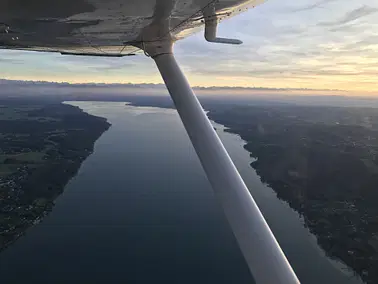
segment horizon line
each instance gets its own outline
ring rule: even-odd
[[[159,83],[140,83],[136,84],[128,82],[129,83],[98,83],[94,82],[82,83],[72,83],[63,81],[59,82],[55,81],[35,80],[24,80],[4,79],[0,78],[0,84],[8,84],[22,85],[26,84],[41,85],[56,85],[60,86],[83,87],[137,87],[162,88],[166,88],[165,84]],[[280,88],[266,87],[256,87],[234,86],[194,86],[193,89],[200,90],[215,90],[240,90],[275,91],[304,91],[327,92],[337,92],[350,93],[351,91],[344,90],[338,89],[325,89],[303,88],[290,88],[284,87]]]

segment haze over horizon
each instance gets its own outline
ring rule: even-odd
[[[378,3],[372,0],[355,1],[349,0],[321,0],[317,1],[307,0],[298,3],[293,0],[283,1],[269,0],[262,5],[221,23],[219,31],[220,36],[239,38],[245,43],[240,46],[231,46],[207,43],[200,33],[176,43],[175,48],[176,57],[192,85],[205,87],[220,86],[278,89],[345,90],[354,95],[378,95],[378,16]],[[30,80],[77,83],[130,83],[134,84],[149,83],[163,83],[152,60],[142,55],[128,58],[99,58],[64,56],[56,54],[3,50],[0,53],[0,63],[2,67],[0,78],[15,80]]]

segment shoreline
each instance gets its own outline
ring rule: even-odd
[[[319,220],[324,218],[327,220],[319,211],[309,211],[295,196],[295,190],[288,185],[285,180],[272,180],[270,172],[274,170],[266,168],[266,160],[259,155],[263,155],[263,153],[256,153],[251,149],[257,147],[254,141],[252,145],[245,136],[246,134],[245,130],[241,129],[240,127],[236,129],[231,126],[233,125],[225,125],[225,132],[239,136],[245,143],[243,147],[249,154],[253,160],[249,166],[252,167],[263,183],[273,190],[278,199],[288,204],[288,206],[300,216],[303,225],[313,237],[316,244],[324,254],[330,264],[348,277],[357,279],[363,283],[374,283],[371,277],[369,278],[366,274],[358,273],[356,268],[348,265],[348,260],[350,263],[350,258],[344,258],[339,255],[345,255],[345,250],[339,250],[329,249],[329,243],[324,237],[324,233],[332,235],[332,231],[326,231],[319,229]],[[210,109],[209,114],[209,118],[222,125],[222,118],[217,119]],[[275,161],[271,161],[272,165],[276,162]]]
[[[329,257],[324,249],[319,245],[316,234],[315,234],[309,230],[308,226],[306,226],[305,221],[302,215],[298,211],[291,207],[288,201],[277,196],[277,192],[268,184],[261,182],[264,184],[273,192],[277,200],[289,206],[292,211],[297,215],[302,227],[306,230],[309,236],[311,245],[313,245],[317,251],[318,250],[322,257],[323,257],[336,269],[341,273],[346,276],[352,278],[356,277],[355,273],[352,268],[348,266],[343,262],[341,260]],[[248,166],[255,172],[257,176],[261,178],[261,177],[257,172],[255,168],[251,164],[258,159],[253,156],[251,152],[245,147],[249,143],[242,138],[240,134],[230,131],[232,129],[214,120],[210,120],[216,124],[218,124],[216,128],[224,132],[224,133],[236,136],[237,138],[241,140],[241,145],[243,149],[248,154],[250,158],[250,162]],[[362,283],[362,280],[358,275],[356,279]],[[219,124],[222,127],[218,127]]]
[[[47,103],[40,102],[35,109],[29,110],[23,105],[23,101],[19,100],[16,105],[7,106],[11,109],[16,107],[26,109],[26,116],[20,120],[30,124],[30,117],[37,116],[39,120],[31,125],[36,129],[37,135],[29,130],[18,127],[5,133],[10,137],[10,142],[0,140],[3,144],[12,146],[12,141],[14,135],[21,131],[25,132],[26,137],[31,136],[36,136],[35,141],[43,141],[29,146],[28,138],[19,142],[18,152],[4,153],[12,158],[9,165],[16,169],[11,174],[0,177],[0,202],[1,208],[0,213],[2,217],[0,221],[0,253],[26,234],[28,229],[41,222],[51,211],[55,204],[54,200],[62,194],[67,183],[76,175],[82,164],[93,152],[95,143],[98,139],[111,125],[106,119],[91,115],[76,107],[62,102],[51,105]],[[42,142],[45,148],[41,153],[38,161],[34,160],[22,161],[17,160],[17,153],[28,154],[24,151],[33,151],[33,147],[41,147]],[[83,129],[78,129],[75,125],[75,119]],[[44,129],[53,129],[57,127],[54,131]],[[51,128],[47,125],[52,122]],[[74,144],[80,141],[79,145]]]
[[[259,176],[262,183],[267,185],[274,193],[277,199],[287,204],[292,210],[298,214],[301,221],[301,225],[308,231],[312,238],[312,242],[319,249],[330,264],[341,273],[362,283],[370,283],[364,281],[358,273],[342,259],[333,254],[325,248],[323,243],[319,239],[321,236],[311,225],[303,210],[302,211],[293,203],[295,199],[291,199],[287,196],[282,196],[282,195],[276,185],[272,185],[267,181],[265,176],[256,165],[257,164],[258,156],[248,149],[248,140],[244,139],[240,133],[231,126],[222,123],[221,119],[217,119],[211,108],[205,108],[209,119],[218,124],[223,125],[224,129],[223,131],[230,134],[236,135],[244,142],[243,149],[248,152],[253,161],[249,165],[256,173]],[[174,109],[173,105],[165,103],[155,105],[146,103],[144,102],[140,104],[131,101],[129,105],[139,107],[144,107],[148,106],[162,108]]]

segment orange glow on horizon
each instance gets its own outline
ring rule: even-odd
[[[248,77],[218,76],[200,76],[188,73],[188,79],[192,86],[205,87],[226,87],[259,88],[284,89],[304,89],[302,90],[289,90],[290,94],[297,95],[304,95],[308,94],[325,95],[362,96],[378,97],[378,80],[369,77],[357,78],[351,80],[350,76],[333,76],[331,81],[325,76],[310,76],[299,78],[270,78]],[[156,71],[156,75],[146,76],[138,76],[116,77],[102,76],[97,74],[88,76],[65,76],[61,74],[52,74],[40,76],[32,74],[28,76],[21,75],[19,76],[6,76],[2,79],[15,80],[46,81],[51,82],[76,84],[87,83],[120,84],[162,84],[163,82],[159,74]],[[235,90],[232,92],[252,94],[256,92],[261,93],[261,90]],[[264,93],[283,93],[288,94],[288,91],[272,90],[263,90]]]

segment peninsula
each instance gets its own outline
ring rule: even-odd
[[[94,143],[110,126],[106,119],[89,115],[77,107],[58,102],[36,99],[9,98],[0,100],[0,251],[12,243],[19,237],[24,234],[27,228],[39,222],[54,206],[54,201],[63,191],[66,184],[77,172],[81,164],[93,151]]]

